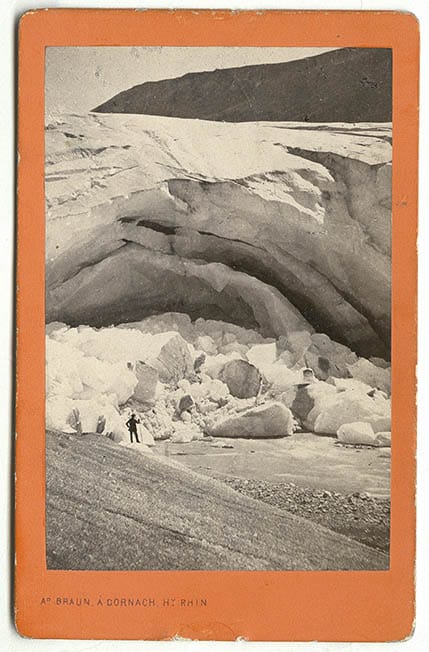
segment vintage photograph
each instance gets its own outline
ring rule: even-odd
[[[53,570],[389,570],[391,411],[391,246],[392,52],[381,48],[101,47],[46,47],[45,59],[46,345],[46,566]]]

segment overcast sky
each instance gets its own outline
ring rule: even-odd
[[[199,71],[254,64],[283,62],[315,55],[336,48],[280,48],[202,47],[50,47],[46,49],[46,90],[45,97],[47,114],[62,112],[85,113],[123,90],[144,82],[176,77],[192,71]]]

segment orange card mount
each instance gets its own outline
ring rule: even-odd
[[[412,631],[414,615],[417,140],[419,39],[416,19],[408,13],[380,12],[42,10],[25,14],[20,21],[19,50],[16,487],[16,626],[21,635],[38,638],[166,640],[177,635],[200,640],[383,641],[404,639]]]

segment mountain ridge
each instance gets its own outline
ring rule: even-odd
[[[390,122],[392,118],[392,101],[391,78],[392,63],[391,50],[384,48],[343,48],[318,55],[282,63],[259,64],[199,72],[190,72],[180,77],[142,83],[121,92],[93,109],[94,113],[120,113],[143,114],[232,122],[266,121],[331,122]]]

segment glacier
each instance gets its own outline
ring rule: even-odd
[[[263,337],[276,339],[290,332],[324,333],[363,357],[390,358],[391,124],[325,124],[258,122],[238,124],[143,115],[92,114],[51,116],[46,127],[46,321],[97,328],[139,321],[153,315],[177,311],[193,319],[220,320],[259,332]]]

